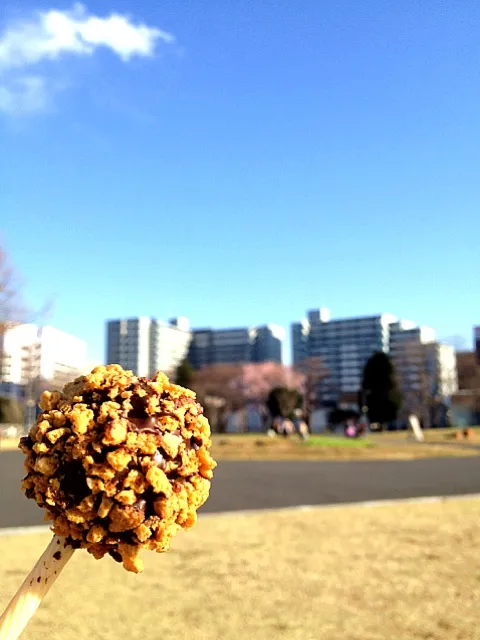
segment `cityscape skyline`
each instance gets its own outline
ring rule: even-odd
[[[479,203],[477,181],[480,100],[475,65],[480,6],[471,2],[421,5],[411,0],[392,7],[378,0],[365,4],[347,0],[326,7],[319,3],[203,3],[202,8],[169,2],[125,3],[119,8],[100,0],[74,19],[106,24],[113,9],[125,18],[130,34],[148,36],[145,46],[123,52],[116,38],[71,52],[59,36],[56,53],[47,48],[35,2],[25,2],[20,16],[9,2],[0,23],[0,42],[18,47],[0,46],[7,96],[0,105],[0,131],[3,152],[2,243],[25,282],[25,298],[35,310],[54,299],[50,322],[88,341],[92,359],[103,359],[104,341],[98,327],[106,318],[139,315],[170,318],[181,310],[195,326],[244,326],[272,322],[288,328],[291,309],[306,309],[325,302],[340,316],[372,315],[384,309],[435,327],[441,340],[459,334],[471,345],[471,326],[478,323],[476,248]],[[6,113],[17,98],[39,98],[21,113]],[[32,75],[39,81],[21,97],[13,93]],[[72,12],[66,6],[57,10],[63,25],[72,24]],[[25,50],[32,23],[39,38]],[[17,51],[20,65],[7,57]]]

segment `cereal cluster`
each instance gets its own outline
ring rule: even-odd
[[[210,427],[193,392],[171,383],[162,372],[153,379],[138,378],[118,365],[102,366],[66,385],[62,392],[43,392],[40,403],[41,412],[27,437],[21,439],[20,447],[26,455],[25,467],[27,474],[22,484],[25,495],[47,510],[46,518],[53,521],[53,530],[75,548],[86,548],[97,560],[107,554],[123,564],[126,570],[138,573],[144,569],[138,551],[146,549],[162,552],[167,550],[172,537],[179,528],[191,528],[196,522],[196,511],[207,499],[215,463],[210,455]]]

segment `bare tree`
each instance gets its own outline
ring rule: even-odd
[[[18,322],[21,315],[19,300],[18,284],[15,272],[11,265],[5,250],[0,245],[0,382],[3,378],[5,361],[4,344],[4,336],[6,331]]]
[[[476,416],[480,415],[480,366],[477,362],[475,352],[462,352],[457,354],[458,385],[459,389],[458,399],[472,411]]]
[[[312,414],[319,405],[321,400],[322,385],[328,378],[329,371],[324,365],[320,356],[311,356],[299,364],[297,368],[300,373],[304,375],[304,381],[302,390],[304,397],[304,408],[303,406],[304,417],[308,425],[311,425]]]
[[[7,355],[5,351],[5,333],[10,329],[22,323],[34,323],[40,319],[44,320],[51,308],[52,303],[48,302],[44,307],[36,311],[28,310],[22,301],[20,293],[21,287],[19,277],[11,263],[4,248],[0,246],[0,383],[6,376],[6,369]],[[22,378],[21,383],[24,387],[25,423],[29,424],[34,420],[36,402],[39,396],[39,389],[43,389],[44,381],[40,382],[40,351],[39,346],[37,342],[23,349],[22,364]]]
[[[407,419],[410,414],[416,414],[425,428],[438,423],[441,412],[446,410],[445,396],[451,396],[457,388],[457,378],[454,355],[450,368],[443,359],[442,352],[444,345],[436,343],[422,343],[415,340],[401,345],[396,354],[395,360],[403,396],[403,418]]]
[[[204,406],[205,412],[211,423],[213,431],[224,431],[226,424],[226,419],[229,412],[241,408],[242,400],[239,396],[238,387],[235,383],[242,374],[242,364],[216,364],[203,367],[199,370],[194,371],[191,382],[191,386]]]

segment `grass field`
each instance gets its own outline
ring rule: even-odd
[[[213,443],[213,454],[216,460],[266,460],[270,459],[279,460],[305,459],[312,460],[400,459],[412,459],[430,457],[475,456],[480,454],[480,450],[462,447],[463,441],[457,442],[452,437],[455,430],[433,430],[425,431],[425,443],[410,442],[406,431],[371,434],[359,439],[349,439],[340,435],[313,435],[307,442],[302,442],[296,436],[286,439],[282,437],[270,438],[262,434],[214,434],[212,439]],[[16,440],[0,440],[0,452],[16,449],[18,444]]]
[[[295,437],[286,439],[282,437],[272,438],[259,434],[213,435],[213,455],[217,460],[254,459],[262,460],[275,459],[310,459],[333,460],[368,459],[411,459],[428,457],[471,456],[480,455],[480,450],[464,448],[453,440],[446,441],[419,443],[409,441],[407,432],[403,431],[401,437],[390,438],[388,434],[371,434],[364,438],[356,439],[348,439],[342,436],[316,435],[304,443]]]
[[[128,574],[111,560],[96,561],[84,552],[77,552],[58,580],[24,635],[22,640],[67,640],[72,639],[131,640],[167,638],[174,640],[263,640],[267,638],[291,640],[468,640],[480,638],[480,571],[477,559],[479,540],[480,501],[475,499],[422,504],[368,507],[345,507],[305,512],[282,512],[244,516],[215,516],[202,519],[195,530],[178,536],[170,553],[162,555],[146,554],[146,571],[141,575]],[[7,602],[50,538],[42,534],[0,538],[0,611]]]

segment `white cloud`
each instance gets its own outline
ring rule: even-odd
[[[46,77],[25,75],[25,68],[37,65],[43,61],[51,61],[68,54],[80,56],[91,55],[100,47],[109,49],[124,61],[136,56],[152,56],[159,41],[171,45],[175,40],[174,36],[157,28],[141,24],[135,24],[126,16],[114,14],[102,18],[88,13],[83,5],[77,4],[69,11],[50,10],[38,13],[34,19],[9,25],[0,35],[0,111],[11,113],[19,112],[26,113],[44,108],[48,91],[48,82]]]

